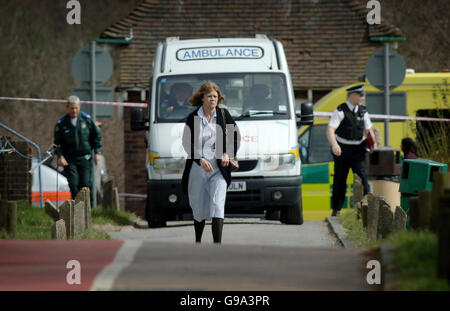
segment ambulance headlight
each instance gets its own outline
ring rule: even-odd
[[[291,154],[284,154],[280,155],[279,160],[280,167],[281,166],[286,166],[290,167],[294,165],[295,165],[295,155],[290,153]]]
[[[153,167],[156,173],[163,174],[177,174],[182,173],[183,170],[185,165],[185,159],[183,158],[155,158],[153,163]]]
[[[269,171],[280,170],[289,169],[295,166],[295,155],[291,153],[287,153],[289,154],[270,155],[266,155],[262,160],[262,169],[265,170]]]

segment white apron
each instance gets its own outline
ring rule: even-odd
[[[208,160],[211,164],[213,168],[213,172],[206,172],[194,161],[189,174],[188,191],[189,203],[193,212],[193,217],[196,221],[209,220],[212,218],[224,218],[224,208],[226,196],[227,186],[226,182],[219,169],[215,155],[216,122],[217,118],[215,112],[209,123],[204,115],[203,108],[199,108],[198,114],[201,118],[201,123],[199,136],[199,142],[202,141],[202,157]]]

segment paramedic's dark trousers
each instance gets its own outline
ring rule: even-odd
[[[342,207],[345,199],[347,184],[347,178],[350,168],[352,169],[353,173],[358,175],[361,179],[364,189],[364,196],[369,192],[369,187],[367,179],[365,164],[366,144],[364,140],[363,143],[359,145],[346,145],[339,143],[342,152],[340,157],[333,155],[334,159],[334,179],[332,195],[332,209],[339,211]]]
[[[72,199],[74,199],[78,192],[84,187],[89,187],[91,194],[91,203],[92,201],[92,166],[91,159],[87,159],[83,157],[76,158],[67,159],[68,165],[64,167],[65,174],[66,174],[71,192]]]

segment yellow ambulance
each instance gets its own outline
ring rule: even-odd
[[[329,144],[327,140],[326,131],[329,120],[328,116],[315,116],[314,124],[310,126],[303,126],[299,128],[298,135],[303,178],[302,193],[304,220],[322,220],[331,213],[331,197],[333,181],[334,164]],[[449,108],[450,90],[449,82],[450,78],[450,72],[440,73],[407,73],[403,82],[400,86],[392,90],[390,115],[394,116],[450,118]],[[400,149],[401,140],[405,137],[416,139],[416,127],[420,121],[408,120],[389,120],[389,139],[390,147]],[[346,89],[354,85],[347,85],[332,91],[318,101],[314,106],[314,112],[332,112],[340,104],[346,101]],[[366,94],[366,105],[370,115],[384,115],[383,93],[371,85],[366,80],[364,90]],[[353,175],[351,171],[347,180],[347,195],[343,208],[348,208],[352,205],[353,182]],[[374,126],[381,133],[381,145],[384,146],[384,120],[371,117]]]

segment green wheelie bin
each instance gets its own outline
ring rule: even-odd
[[[432,180],[434,171],[447,172],[449,165],[434,161],[425,159],[407,159],[403,160],[400,178],[400,186],[399,191],[401,194],[401,206],[407,215],[407,225],[406,223],[407,230],[410,230],[410,224],[409,201],[411,197],[417,197],[420,190],[431,190],[433,185]]]

